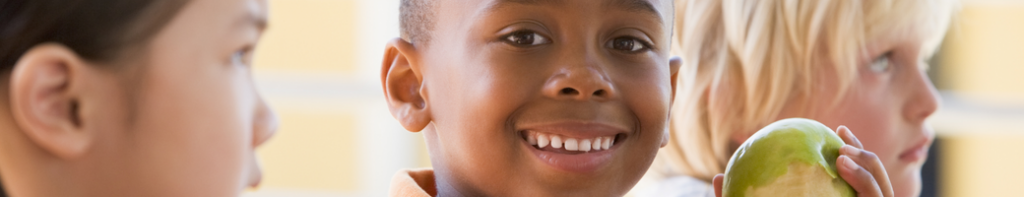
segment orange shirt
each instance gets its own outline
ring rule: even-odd
[[[408,169],[399,171],[393,176],[390,187],[389,196],[394,197],[431,197],[437,195],[436,187],[433,170],[428,168],[423,169]]]

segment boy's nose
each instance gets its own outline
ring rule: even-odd
[[[604,73],[597,69],[592,67],[576,67],[574,68],[565,68],[560,70],[553,75],[544,86],[543,94],[548,97],[558,99],[566,99],[583,101],[590,100],[604,101],[615,97],[617,93],[612,86],[610,80]]]

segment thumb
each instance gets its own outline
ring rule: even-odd
[[[713,179],[713,184],[715,195],[717,197],[723,197],[722,190],[724,178],[724,174],[717,174]]]

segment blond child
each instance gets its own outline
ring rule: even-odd
[[[771,122],[790,117],[802,117],[815,119],[842,132],[847,130],[859,137],[863,147],[848,139],[847,143],[866,150],[863,155],[877,156],[883,167],[872,167],[872,162],[863,162],[843,151],[846,158],[873,172],[881,193],[890,196],[883,180],[889,178],[895,197],[917,196],[920,191],[920,170],[935,134],[923,121],[936,110],[939,101],[936,91],[925,72],[928,65],[924,63],[935,51],[943,37],[954,7],[950,0],[876,0],[854,1],[748,0],[706,1],[702,0],[677,0],[676,36],[673,41],[675,53],[683,58],[685,63],[680,72],[679,93],[673,111],[672,131],[669,144],[659,155],[659,162],[653,169],[662,181],[651,189],[660,196],[708,196],[712,193],[709,186],[714,176],[721,173],[734,150],[754,132]]]
[[[0,177],[9,195],[21,197],[82,196],[238,196],[245,188],[258,185],[262,176],[255,160],[254,149],[270,138],[276,129],[276,118],[256,92],[250,74],[251,54],[266,23],[267,9],[265,0],[220,0],[216,1],[156,0],[5,0],[0,3],[0,143]]]

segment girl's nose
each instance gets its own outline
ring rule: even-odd
[[[275,134],[277,130],[279,125],[279,121],[276,115],[272,109],[266,104],[262,98],[260,98],[257,105],[258,105],[254,119],[253,132],[253,147],[258,147],[267,141]]]

